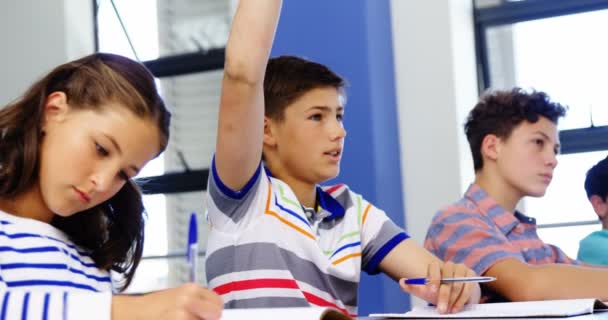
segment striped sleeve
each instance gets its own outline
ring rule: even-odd
[[[556,264],[557,263],[569,264],[576,265],[582,265],[580,261],[573,259],[568,256],[558,247],[554,245],[549,245],[554,255]]]
[[[369,274],[376,274],[380,272],[378,267],[380,263],[389,252],[401,242],[409,237],[406,233],[391,220],[387,216],[385,212],[377,208],[371,204],[363,200],[361,204],[362,206],[361,229],[362,263],[362,269]]]
[[[0,290],[0,320],[19,319],[67,320],[78,320],[82,319],[97,320],[107,320],[111,319],[111,293],[68,292],[55,291],[49,292],[40,291],[10,290],[4,288]]]
[[[264,189],[268,184],[268,179],[261,162],[251,178],[240,191],[236,191],[232,190],[221,181],[217,171],[214,158],[211,165],[211,173],[208,178],[207,209],[207,217],[213,228],[226,232],[234,232],[238,228],[246,226],[248,222],[252,220],[249,211],[254,207],[254,201],[259,201],[263,197]]]
[[[509,258],[513,258],[525,262],[520,250],[513,245],[498,228],[487,222],[483,217],[476,213],[455,211],[448,209],[436,214],[428,231],[425,242],[425,248],[444,261],[452,261],[456,263],[463,263],[480,275],[484,274],[489,268],[499,261]]]

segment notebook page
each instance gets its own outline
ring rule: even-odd
[[[237,309],[227,309],[223,310],[221,319],[224,320],[260,319],[269,320],[331,320],[350,320],[351,318],[337,310],[329,308],[315,307],[294,307],[292,308],[259,308]]]
[[[571,316],[592,313],[594,312],[594,306],[601,308],[607,307],[595,299],[568,299],[566,300],[530,301],[522,302],[489,303],[485,304],[470,305],[466,306],[464,310],[455,314],[449,314],[443,315],[438,313],[434,307],[415,307],[412,311],[402,314],[371,314],[370,317],[403,318],[506,318],[529,317],[558,317]]]

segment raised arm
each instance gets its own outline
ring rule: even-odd
[[[260,162],[262,151],[264,109],[263,86],[264,75],[280,12],[281,0],[240,0],[232,25],[227,45],[219,114],[218,133],[215,158],[216,168],[220,178],[225,185],[236,191],[240,190],[252,176]]]

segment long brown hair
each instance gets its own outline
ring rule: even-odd
[[[38,180],[44,106],[48,95],[55,91],[65,92],[70,107],[77,109],[102,109],[112,102],[126,107],[140,118],[152,121],[158,126],[160,140],[159,153],[165,149],[169,138],[170,115],[156,89],[153,76],[143,65],[124,57],[112,54],[96,53],[59,66],[31,86],[19,99],[0,110],[0,198],[11,198],[31,188]],[[91,251],[91,255],[98,268],[123,273],[124,279],[119,289],[124,290],[130,283],[142,256],[144,236],[144,210],[141,194],[134,181],[127,181],[117,194],[95,207],[68,217],[55,216],[51,224],[66,233],[74,243]]]

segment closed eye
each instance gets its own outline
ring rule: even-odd
[[[104,157],[109,155],[109,152],[102,146],[99,143],[95,142],[95,147],[97,154]]]

